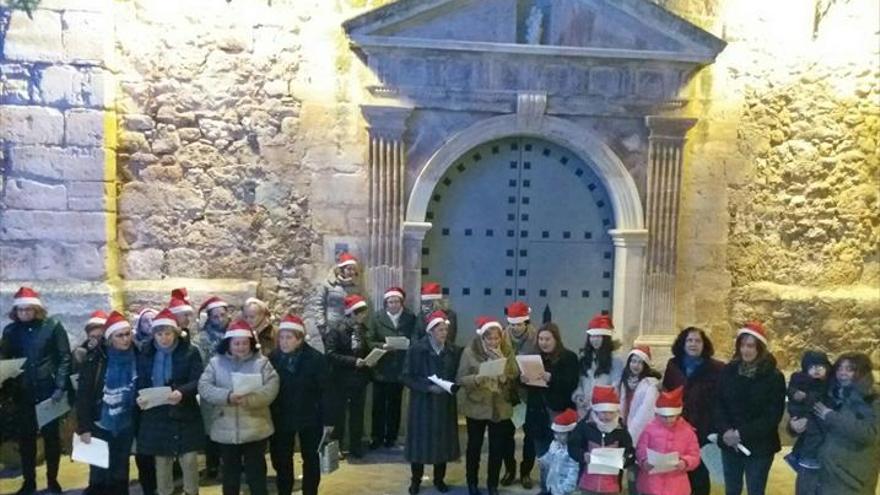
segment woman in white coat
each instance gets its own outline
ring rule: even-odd
[[[622,358],[614,355],[613,326],[611,319],[608,315],[598,314],[590,320],[586,333],[587,337],[584,347],[581,351],[579,362],[579,378],[578,385],[572,394],[572,400],[576,406],[579,419],[587,418],[590,408],[592,391],[595,386],[605,386],[614,387],[619,383],[624,366]]]
[[[623,423],[632,438],[633,444],[637,445],[639,438],[647,425],[655,417],[655,403],[660,392],[660,382],[661,374],[653,369],[651,349],[647,346],[637,345],[628,353],[626,363],[622,373],[618,389],[621,402],[620,415]],[[634,465],[627,473],[629,493],[633,495],[637,494],[636,485],[636,475],[639,469]]]

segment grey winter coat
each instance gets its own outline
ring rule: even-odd
[[[316,328],[322,337],[326,335],[328,330],[332,328],[334,324],[344,319],[344,297],[353,294],[365,295],[356,280],[348,281],[340,280],[334,267],[325,279],[310,298],[305,311],[305,319],[312,326]],[[310,340],[315,339],[312,335]]]
[[[198,390],[202,401],[207,402],[216,407],[211,408],[210,428],[209,435],[213,441],[223,444],[243,444],[265,439],[274,434],[274,429],[269,406],[277,396],[279,388],[279,378],[268,359],[257,352],[242,360],[233,357],[229,354],[213,356],[199,380]],[[232,391],[232,372],[263,375],[263,387],[246,396],[245,404],[236,406],[229,403],[228,399]]]

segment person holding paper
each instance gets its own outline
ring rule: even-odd
[[[146,346],[138,356],[138,368],[137,389],[142,390],[157,387],[171,387],[164,405],[148,408],[144,397],[138,397],[137,402],[141,409],[137,440],[137,453],[155,457],[157,488],[158,495],[170,495],[174,490],[172,466],[176,458],[179,462],[182,474],[184,493],[188,495],[196,495],[199,487],[197,453],[203,446],[205,434],[200,409],[196,397],[199,379],[203,370],[202,360],[198,349],[187,339],[180,339],[181,330],[169,308],[165,308],[152,321],[152,345]]]
[[[109,457],[106,469],[91,464],[89,475],[89,493],[101,495],[128,494],[129,468],[129,459],[135,434],[137,408],[135,404],[137,371],[137,351],[133,343],[132,327],[123,315],[117,311],[112,311],[104,325],[104,344],[89,353],[80,373],[76,404],[77,428],[76,432],[82,442],[89,445],[93,436],[108,443]]]
[[[335,416],[333,437],[340,441],[340,448],[345,441],[346,428],[345,419],[348,412],[348,440],[347,445],[348,455],[356,459],[362,458],[364,453],[362,442],[366,389],[369,383],[370,370],[365,360],[370,351],[366,325],[369,314],[367,302],[361,295],[353,294],[345,298],[345,319],[335,324],[327,333],[325,340],[326,355],[331,365],[331,379],[335,385],[332,392],[332,412]]]
[[[459,385],[452,385],[449,393],[428,378],[435,377],[440,380],[455,381],[459,357],[449,341],[446,316],[441,310],[430,314],[424,326],[427,336],[414,341],[407,352],[403,368],[402,381],[410,390],[405,458],[411,463],[411,483],[409,489],[410,495],[419,493],[425,464],[434,464],[433,483],[439,492],[446,493],[450,487],[445,483],[446,465],[460,457],[458,435],[456,394]]]
[[[363,294],[364,290],[359,280],[359,264],[357,258],[348,252],[344,251],[338,254],[336,261],[324,280],[309,299],[304,315],[310,337],[309,343],[319,347],[319,352],[324,352],[325,348],[322,341],[335,324],[346,318],[344,300],[347,296],[355,294]]]
[[[616,386],[619,382],[624,368],[622,359],[615,354],[614,327],[610,316],[601,313],[595,315],[588,323],[586,334],[586,342],[581,350],[579,362],[579,381],[577,389],[573,392],[572,399],[577,407],[579,417],[583,418],[588,415],[591,399],[590,394],[593,388],[598,385],[609,386]]]
[[[737,331],[734,356],[722,370],[718,384],[714,423],[721,449],[726,495],[738,495],[742,492],[744,476],[749,495],[761,495],[765,493],[769,472],[776,452],[781,449],[778,427],[784,413],[786,388],[784,377],[777,367],[777,362],[768,349],[767,331],[759,321],[750,321]]]
[[[503,328],[498,321],[486,316],[476,318],[476,335],[462,353],[456,379],[463,389],[460,402],[460,412],[465,415],[467,427],[466,473],[469,495],[479,495],[478,474],[484,436],[487,429],[489,440],[488,475],[487,487],[489,495],[497,495],[501,469],[505,448],[509,448],[515,430],[511,419],[518,371],[513,351],[503,336]],[[503,374],[495,376],[484,376],[481,372],[481,366],[490,362],[503,362]]]
[[[295,315],[286,315],[280,324],[278,331],[278,345],[268,358],[279,375],[280,385],[278,396],[270,407],[276,431],[270,440],[270,452],[272,464],[276,472],[277,494],[282,495],[291,495],[295,481],[293,460],[295,439],[299,436],[300,450],[303,462],[302,495],[317,495],[321,476],[319,456],[319,446],[322,436],[332,431],[332,422],[326,406],[329,373],[327,361],[324,355],[305,343],[307,329],[302,319]]]
[[[202,402],[206,401],[213,405],[210,432],[211,439],[220,444],[221,456],[223,465],[222,488],[223,495],[237,495],[240,491],[242,465],[251,495],[266,495],[267,488],[265,455],[267,440],[275,431],[269,407],[277,396],[279,388],[279,378],[270,362],[257,350],[257,340],[248,323],[242,320],[236,320],[229,325],[217,353],[209,362],[199,380],[198,389]],[[235,392],[232,375],[237,373],[260,376],[263,384],[259,388],[246,394]]]
[[[608,386],[596,386],[591,392],[590,416],[580,421],[569,437],[568,450],[571,457],[582,465],[578,486],[585,494],[599,494],[612,493],[617,494],[621,492],[621,472],[634,463],[634,450],[629,433],[621,426],[619,417],[620,401],[615,388]]]
[[[621,419],[623,424],[627,429],[636,446],[640,436],[645,427],[654,419],[655,402],[660,393],[659,379],[661,375],[652,368],[652,352],[649,346],[637,345],[629,352],[624,370],[618,388],[621,399]],[[637,495],[636,486],[637,469],[634,467],[627,471],[628,489],[630,495]]]
[[[420,295],[420,303],[415,334],[417,338],[427,335],[425,327],[428,316],[436,311],[443,311],[448,322],[448,336],[447,340],[453,347],[456,352],[460,352],[460,347],[456,346],[457,332],[457,313],[450,308],[449,301],[443,294],[443,289],[440,283],[434,282],[426,282],[421,286]]]
[[[392,287],[384,292],[384,310],[374,314],[368,327],[368,340],[370,347],[383,349],[387,352],[373,369],[372,426],[371,431],[372,441],[369,448],[376,449],[382,446],[389,448],[394,447],[397,441],[401,417],[401,406],[403,387],[400,377],[406,349],[391,349],[386,340],[390,337],[402,337],[412,340],[416,321],[415,315],[404,306],[405,292],[401,287]]]
[[[683,407],[683,386],[672,391],[661,393],[656,401],[655,417],[645,428],[641,434],[636,449],[636,457],[639,468],[637,480],[638,493],[642,495],[691,495],[691,488],[687,472],[694,470],[700,463],[700,448],[694,429],[681,415]]]
[[[104,323],[106,322],[107,314],[102,310],[97,310],[90,314],[85,326],[84,331],[86,335],[86,339],[72,351],[72,373],[78,373],[78,368],[86,359],[87,353],[99,346],[102,341]]]
[[[47,312],[37,292],[28,287],[22,287],[15,293],[9,317],[12,321],[3,330],[0,340],[0,359],[26,358],[14,387],[10,387],[14,396],[13,421],[16,431],[24,481],[18,493],[26,495],[36,492],[36,471],[37,437],[43,436],[48,489],[52,493],[61,493],[62,489],[57,480],[61,450],[58,418],[38,429],[35,405],[50,398],[55,402],[66,400],[71,364],[70,347],[66,331],[61,323],[47,316]]]

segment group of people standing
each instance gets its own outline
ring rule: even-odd
[[[131,322],[119,311],[93,313],[86,327],[87,339],[71,352],[64,326],[49,316],[38,294],[25,286],[15,294],[9,323],[0,340],[0,359],[26,358],[21,375],[0,385],[0,404],[12,406],[9,423],[19,443],[24,481],[18,495],[36,493],[36,439],[44,437],[48,491],[62,493],[57,478],[60,454],[59,419],[38,428],[34,404],[73,399],[79,440],[88,444],[96,437],[109,443],[109,467],[91,466],[87,494],[128,494],[128,466],[133,443],[139,480],[145,494],[171,495],[180,476],[185,494],[199,493],[198,452],[205,452],[207,478],[222,476],[223,495],[239,494],[243,472],[252,495],[267,493],[265,452],[269,452],[279,494],[292,494],[294,484],[293,451],[298,438],[303,464],[302,493],[317,494],[320,481],[319,450],[322,443],[335,438],[350,461],[362,458],[367,450],[395,447],[400,433],[403,390],[409,390],[404,456],[410,464],[409,494],[419,494],[426,464],[433,465],[433,487],[445,494],[447,464],[460,458],[458,417],[464,415],[466,428],[465,467],[468,494],[479,495],[481,451],[488,436],[486,491],[491,495],[514,483],[533,489],[532,470],[538,462],[540,494],[619,493],[654,495],[707,495],[710,491],[709,473],[701,458],[701,447],[714,441],[721,449],[726,494],[763,494],[775,453],[780,450],[779,426],[789,397],[790,433],[799,437],[787,460],[798,473],[798,494],[873,494],[880,466],[880,407],[869,358],[861,353],[845,353],[832,364],[822,353],[805,353],[803,370],[787,384],[768,348],[768,332],[758,321],[738,329],[734,354],[727,364],[715,359],[712,342],[701,328],[687,327],[677,336],[663,374],[655,366],[649,346],[634,346],[625,355],[618,350],[611,317],[599,313],[588,322],[580,355],[564,347],[556,324],[532,325],[528,304],[516,300],[505,309],[505,323],[487,315],[475,319],[472,338],[462,347],[454,345],[458,323],[435,282],[423,285],[418,316],[406,308],[406,293],[394,286],[382,293],[382,309],[373,311],[357,281],[357,259],[344,252],[310,301],[303,318],[289,313],[273,326],[267,303],[250,297],[238,316],[220,297],[210,297],[195,311],[184,288],[173,290],[167,308],[139,310]],[[366,392],[372,384],[371,442],[363,445]],[[155,406],[139,391],[169,386],[168,397]],[[518,356],[538,356],[544,371],[525,373]],[[598,465],[610,449],[621,453],[619,470]],[[656,455],[674,454],[674,464],[659,471],[653,464]],[[258,378],[245,392],[237,388],[242,375]],[[519,464],[515,438],[518,425],[524,432]],[[378,361],[367,359],[373,349],[385,351]],[[486,364],[499,365],[497,373],[481,373]]]

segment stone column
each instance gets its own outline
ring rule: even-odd
[[[422,256],[421,252],[424,239],[427,233],[431,228],[433,224],[426,222],[412,222],[406,221],[403,226],[403,287],[406,292],[412,296],[407,298],[407,305],[415,314],[419,314],[421,281],[421,262]]]
[[[379,105],[362,105],[362,112],[367,122],[369,134],[368,168],[369,186],[369,209],[367,218],[369,233],[367,265],[367,289],[373,297],[373,304],[378,309],[383,304],[380,296],[387,287],[403,284],[403,247],[402,236],[405,205],[404,201],[405,187],[405,150],[403,135],[406,129],[406,121],[412,111],[410,107]],[[410,301],[414,295],[408,291]]]
[[[615,247],[614,270],[614,287],[612,317],[615,325],[624,343],[628,346],[639,336],[640,320],[640,314],[643,286],[642,282],[644,273],[645,249],[648,239],[648,231],[643,229],[614,229],[609,231]]]
[[[649,234],[646,257],[645,276],[641,323],[641,334],[637,342],[657,347],[659,352],[667,352],[677,332],[675,325],[675,292],[677,237],[684,145],[686,132],[696,123],[695,119],[653,116],[648,116],[645,121],[649,131],[649,159],[646,190],[647,206],[645,221]]]

